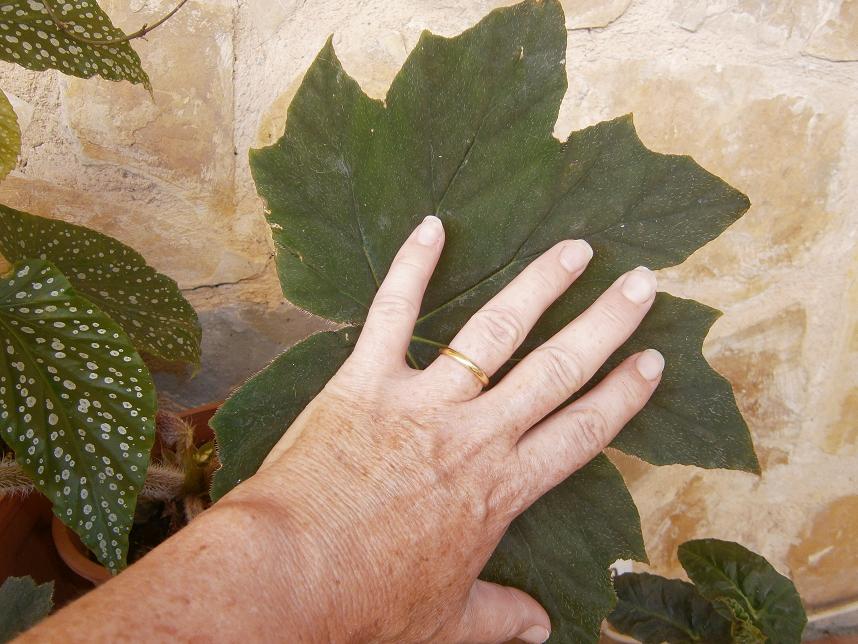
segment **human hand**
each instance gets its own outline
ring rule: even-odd
[[[500,382],[486,391],[474,373],[444,354],[422,372],[408,367],[405,358],[422,297],[443,247],[443,230],[439,219],[429,216],[413,233],[397,255],[373,303],[354,352],[331,381],[295,421],[256,474],[214,506],[265,507],[273,527],[258,538],[272,541],[288,577],[277,600],[291,641],[460,642],[545,641],[551,628],[548,615],[534,599],[520,591],[476,579],[512,520],[537,499],[599,453],[648,400],[659,381],[664,361],[653,349],[628,358],[593,389],[560,411],[552,412],[582,387],[636,328],[655,299],[655,275],[642,267],[620,277],[588,310],[514,367]],[[450,345],[491,375],[507,362],[546,308],[583,272],[593,252],[583,241],[564,241],[549,249],[470,319]]]

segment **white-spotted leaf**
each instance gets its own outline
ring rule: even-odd
[[[4,179],[16,165],[21,146],[21,135],[17,116],[4,92],[0,91],[0,180]]]
[[[11,262],[32,258],[46,259],[57,266],[76,290],[94,303],[122,326],[140,352],[171,362],[199,364],[201,331],[196,312],[183,296],[175,281],[149,267],[144,258],[131,248],[110,237],[87,228],[22,212],[0,205],[0,253]]]
[[[128,42],[107,45],[93,44],[84,41],[109,41],[123,38],[125,34],[113,25],[110,19],[94,0],[5,0],[0,6],[0,59],[15,63],[32,70],[56,69],[71,76],[87,78],[97,75],[112,81],[125,80],[151,88],[148,76],[142,68],[140,58]],[[53,2],[50,6],[62,25],[57,24],[44,4],[46,1]]]
[[[11,272],[0,280],[0,433],[15,453],[16,461],[33,480],[37,488],[52,501],[55,514],[77,533],[103,564],[115,572],[124,566],[137,495],[144,481],[154,436],[155,392],[148,370],[123,330],[95,305],[73,291],[68,281],[53,264],[39,259],[15,263]]]

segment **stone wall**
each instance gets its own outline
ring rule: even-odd
[[[705,355],[731,382],[753,433],[764,469],[763,477],[678,466],[655,468],[615,453],[640,508],[652,564],[667,574],[678,574],[675,545],[694,536],[734,539],[764,554],[795,579],[808,605],[828,608],[858,596],[858,260],[858,42],[858,0],[562,0],[567,11],[569,88],[557,126],[558,135],[631,111],[643,141],[657,151],[687,154],[749,195],[754,205],[742,220],[679,267],[660,272],[662,289],[703,301],[724,311],[705,344]],[[154,101],[142,88],[0,66],[0,82],[13,101],[23,128],[23,152],[18,169],[0,186],[0,201],[15,207],[84,224],[117,237],[141,251],[155,267],[175,278],[199,311],[205,332],[203,368],[193,380],[166,374],[159,381],[168,403],[187,406],[219,399],[283,349],[322,325],[282,301],[272,263],[272,246],[246,162],[248,148],[270,143],[282,132],[286,108],[313,56],[330,33],[345,67],[371,95],[380,97],[423,29],[453,36],[503,2],[490,0],[193,0],[174,19],[136,45],[154,85]],[[118,24],[131,30],[168,10],[172,0],[112,0],[102,3]]]

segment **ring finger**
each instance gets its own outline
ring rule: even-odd
[[[521,272],[515,279],[478,311],[471,318],[450,343],[450,347],[468,359],[491,376],[510,358],[542,314],[572,283],[584,270],[592,256],[592,249],[584,240],[563,241],[547,251]],[[478,377],[449,356],[441,355],[427,368],[425,375],[449,391],[455,400],[470,400],[480,393],[483,386]]]

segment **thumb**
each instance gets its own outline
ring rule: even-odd
[[[465,610],[458,631],[458,641],[486,644],[502,643],[516,638],[528,644],[541,644],[547,640],[550,634],[550,618],[539,603],[527,594],[517,589],[477,580],[471,588]]]

